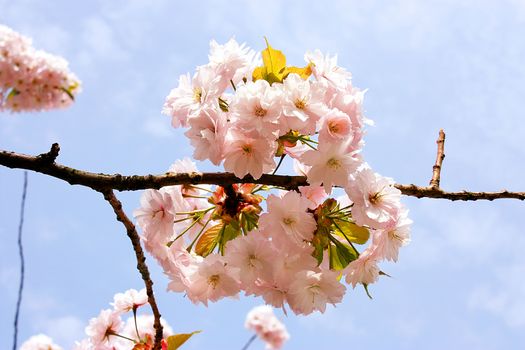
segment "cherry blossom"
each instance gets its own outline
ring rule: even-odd
[[[299,194],[295,192],[288,192],[282,197],[271,195],[267,197],[268,212],[261,215],[260,220],[261,228],[271,232],[272,237],[278,240],[283,237],[287,237],[298,245],[303,245],[304,241],[311,240],[317,225],[312,215],[306,211],[309,205],[308,201]]]
[[[76,95],[80,92],[80,82],[76,76],[69,71],[68,64],[65,59],[34,48],[30,39],[18,33],[6,26],[0,24],[0,110],[9,110],[14,112],[27,111],[36,111],[67,107],[72,104]]]
[[[286,122],[289,129],[297,130],[304,134],[310,135],[315,132],[317,122],[321,116],[328,111],[327,105],[323,104],[325,91],[320,85],[303,79],[296,74],[290,74],[283,82],[284,86],[283,91],[284,94],[282,104],[283,113],[286,117]]]
[[[188,297],[195,302],[200,302],[207,305],[208,301],[212,301],[213,302],[227,296],[236,297],[240,289],[239,283],[232,270],[226,268],[224,259],[218,255],[210,255],[199,265],[194,277],[190,290],[188,292]]]
[[[328,303],[334,304],[340,302],[346,289],[337,279],[339,274],[334,271],[325,271],[321,272],[309,271],[301,271],[296,274],[293,282],[290,286],[290,305],[293,311],[297,314],[309,314],[316,310],[324,312]]]
[[[275,168],[275,163],[273,156],[275,149],[275,144],[272,145],[267,139],[261,138],[256,138],[236,132],[231,132],[227,137],[227,144],[224,150],[224,166],[225,170],[233,172],[237,177],[242,178],[249,173],[255,180],[260,178],[262,174],[270,171]]]
[[[88,325],[85,330],[86,334],[89,338],[91,343],[95,346],[102,345],[108,345],[106,344],[114,339],[114,334],[118,334],[123,324],[120,315],[120,313],[110,309],[105,309],[100,312],[99,316],[90,320]]]
[[[393,180],[383,177],[375,173],[370,168],[364,168],[357,173],[354,179],[344,188],[349,197],[354,203],[352,210],[352,216],[358,225],[368,225],[373,228],[384,228],[390,220],[392,216],[396,214],[400,207],[400,200],[401,192],[393,186]]]
[[[123,313],[128,312],[148,303],[148,297],[146,293],[146,288],[139,291],[134,289],[130,289],[123,293],[119,293],[115,294],[114,299],[113,306],[115,311]]]
[[[21,345],[20,350],[62,350],[62,347],[56,345],[50,337],[46,335],[42,334],[38,334],[31,337],[27,340]]]
[[[266,80],[258,80],[254,82],[248,82],[238,87],[234,98],[230,106],[231,110],[230,121],[234,123],[236,128],[247,131],[255,130],[258,134],[271,138],[275,138],[279,134],[282,127],[281,115],[282,111],[281,100],[281,90],[271,86]],[[284,132],[288,132],[287,128],[284,128]]]
[[[266,343],[266,349],[281,349],[284,344],[290,337],[289,333],[288,333],[284,324],[278,320],[273,312],[272,308],[266,305],[262,305],[254,308],[247,314],[245,324],[246,328],[254,331],[260,339]]]
[[[231,39],[225,44],[210,42],[209,62],[198,67],[193,75],[183,75],[167,97],[163,112],[171,116],[173,127],[187,127],[185,134],[194,148],[194,159],[207,160],[240,178],[250,176],[255,180],[274,172],[291,157],[297,173],[307,177],[308,185],[289,190],[254,184],[229,184],[222,186],[169,186],[157,191],[146,192],[135,215],[140,226],[145,247],[160,263],[169,279],[168,290],[185,293],[192,302],[206,305],[226,297],[236,297],[241,290],[246,295],[261,296],[265,302],[286,312],[287,305],[296,315],[325,311],[327,305],[341,302],[346,289],[340,278],[354,287],[358,284],[369,285],[380,277],[379,263],[385,260],[397,261],[400,247],[408,243],[411,222],[392,181],[373,172],[362,156],[364,126],[372,123],[363,114],[364,91],[352,86],[350,72],[337,65],[337,57],[324,54],[317,50],[305,54],[306,67],[287,66],[283,53],[268,45],[262,53],[263,62],[250,48]],[[194,164],[187,160],[175,162],[169,172],[198,172]],[[332,192],[340,192],[337,187],[344,189],[344,195],[332,199]]]
[[[331,194],[332,187],[337,185],[342,186],[346,185],[350,176],[359,166],[362,162],[356,153],[347,151],[348,143],[320,143],[318,150],[310,150],[304,153],[300,160],[306,165],[311,167],[307,172],[308,182],[312,185],[318,185],[322,184],[327,194]]]

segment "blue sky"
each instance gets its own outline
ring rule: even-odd
[[[245,1],[201,1],[197,3],[168,1],[0,1],[0,22],[33,38],[35,47],[64,56],[83,83],[83,91],[71,109],[38,114],[0,114],[0,148],[31,154],[46,152],[53,141],[61,143],[60,163],[96,172],[138,174],[164,172],[174,160],[193,153],[181,130],[171,129],[168,117],[159,114],[165,97],[181,75],[206,62],[210,39],[225,43],[231,36],[257,50],[262,49],[264,35],[295,64],[301,64],[304,51],[317,49],[339,55],[339,64],[352,72],[355,85],[368,90],[365,100],[366,113],[377,125],[368,128],[364,155],[375,170],[400,182],[426,185],[430,179],[438,130],[444,127],[447,136],[442,185],[446,190],[524,190],[525,160],[524,138],[525,54],[525,1]],[[342,304],[320,315],[282,317],[292,337],[284,349],[310,349],[340,346],[368,349],[386,348],[393,349],[522,349],[525,343],[525,237],[522,224],[525,206],[519,201],[456,203],[439,200],[404,198],[414,221],[411,244],[401,251],[399,263],[382,266],[394,278],[384,278],[370,288],[375,300],[368,300],[361,289],[349,290]],[[27,279],[21,318],[21,341],[38,332],[48,333],[67,349],[75,339],[81,339],[86,322],[109,304],[114,293],[142,286],[126,234],[99,193],[31,172],[24,235],[27,263]],[[162,313],[176,331],[204,330],[187,344],[186,349],[240,349],[250,335],[243,327],[244,316],[261,299],[224,300],[206,307],[193,305],[180,295],[164,292],[167,280],[149,258]],[[18,279],[16,235],[23,172],[0,167],[0,348],[10,348],[13,316]],[[129,214],[138,206],[140,193],[119,193]],[[214,170],[209,163],[199,163],[200,170]],[[263,349],[263,343],[256,342],[251,349]]]

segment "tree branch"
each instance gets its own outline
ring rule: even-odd
[[[437,153],[435,165],[433,167],[433,174],[429,184],[431,188],[435,188],[435,189],[439,188],[440,182],[440,175],[443,161],[445,157],[444,148],[445,138],[445,134],[442,128],[439,132],[439,136],[436,142],[438,147],[437,148]]]
[[[135,252],[137,263],[137,268],[140,273],[145,285],[149,303],[151,307],[154,317],[155,340],[153,350],[160,350],[163,336],[163,328],[160,321],[161,316],[154,296],[153,287],[153,281],[151,280],[149,271],[143,251],[140,242],[140,238],[133,223],[129,219],[123,210],[121,202],[117,198],[112,190],[103,190],[102,193],[113,209],[118,220],[125,226],[128,236],[132,243]]]
[[[0,151],[0,164],[7,167],[30,170],[51,176],[65,181],[73,185],[82,185],[102,192],[109,190],[127,191],[142,190],[150,188],[157,189],[165,186],[187,184],[214,184],[224,186],[236,183],[254,183],[281,187],[289,190],[308,185],[306,177],[302,176],[292,176],[264,174],[256,181],[250,175],[240,179],[229,173],[168,173],[156,175],[130,175],[94,173],[69,167],[53,162],[44,162],[38,157],[7,151]],[[412,184],[394,184],[404,195],[420,198],[428,198],[469,201],[503,199],[512,199],[525,200],[525,192],[512,192],[505,190],[497,192],[473,192],[469,191],[447,192],[435,187],[422,187]]]

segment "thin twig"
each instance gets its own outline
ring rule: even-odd
[[[0,164],[7,167],[30,170],[48,175],[65,181],[73,185],[80,185],[92,188],[99,191],[107,190],[130,191],[148,189],[158,189],[165,186],[187,184],[214,184],[224,186],[239,183],[254,183],[294,190],[301,186],[308,186],[305,176],[292,176],[264,174],[255,181],[250,175],[240,179],[231,173],[170,173],[155,175],[134,175],[128,176],[117,174],[112,175],[99,173],[93,173],[72,168],[55,163],[48,164],[37,161],[37,157],[6,151],[0,151]],[[423,187],[411,184],[394,184],[405,195],[420,198],[428,198],[469,201],[503,199],[512,199],[525,200],[525,192],[511,192],[507,190],[496,192],[474,192],[470,191],[446,192],[439,188]]]
[[[436,142],[437,144],[437,153],[435,165],[433,167],[433,172],[432,177],[429,184],[431,188],[438,189],[440,184],[440,177],[442,165],[445,155],[444,150],[445,134],[442,128],[439,132],[439,136]]]
[[[241,350],[247,350],[253,341],[256,339],[257,335],[255,334],[253,335],[252,335],[245,345],[243,347]]]
[[[23,228],[24,220],[25,206],[27,190],[28,178],[28,172],[24,170],[24,176],[22,196],[21,203],[20,218],[18,230],[18,244],[20,263],[20,279],[15,314],[14,323],[13,350],[16,350],[17,346],[18,330],[18,323],[23,291],[25,275],[25,263],[23,250],[22,237]]]
[[[160,350],[163,336],[163,328],[160,321],[161,316],[155,298],[153,290],[153,282],[151,279],[145,256],[140,243],[140,238],[134,225],[122,209],[122,204],[117,198],[112,190],[103,190],[102,193],[113,209],[118,220],[125,226],[128,236],[132,243],[133,248],[135,252],[137,263],[137,268],[140,273],[145,285],[149,303],[154,316],[154,320],[155,338],[153,350]]]

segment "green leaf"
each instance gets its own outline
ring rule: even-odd
[[[340,270],[345,268],[349,263],[357,259],[357,255],[353,249],[349,246],[340,242],[336,239],[332,237],[331,241],[335,245],[330,245],[329,251],[330,257],[330,267],[336,270]]]
[[[12,88],[8,94],[6,98],[7,100],[11,98],[20,94],[20,91],[19,91],[14,88]]]
[[[222,255],[223,253],[224,255],[224,248],[227,242],[237,237],[241,234],[241,231],[239,223],[237,221],[233,220],[228,224],[224,226],[224,230],[223,230],[219,239],[219,249]]]
[[[195,249],[196,254],[205,257],[213,251],[217,245],[224,229],[224,223],[219,224],[215,225],[205,231],[199,238],[196,244]]]
[[[59,88],[59,89],[64,92],[68,95],[70,99],[74,101],[75,99],[74,95],[73,95],[71,90],[70,92],[70,89],[62,87]]]
[[[316,258],[318,266],[322,263],[323,260],[324,250],[322,243],[318,240],[313,239],[315,240],[312,241],[314,248],[313,257]]]
[[[369,238],[370,234],[369,230],[367,228],[359,226],[354,223],[345,220],[333,219],[333,227],[334,233],[354,243],[359,244],[363,244],[367,242]]]
[[[241,212],[239,216],[240,223],[241,227],[245,234],[246,234],[254,229],[258,227],[258,222],[259,216],[257,213],[253,212]]]
[[[178,349],[182,345],[190,338],[195,334],[197,334],[201,332],[202,331],[195,331],[191,333],[185,333],[173,335],[168,337],[167,340],[168,346],[168,350],[174,350]]]
[[[342,270],[344,267],[341,262],[337,253],[337,247],[333,245],[329,245],[329,268],[332,270]]]
[[[368,288],[368,284],[363,284],[363,286],[367,295],[370,299],[373,299],[370,293],[369,292]]]
[[[313,238],[311,242],[314,247],[314,251],[312,254],[313,257],[315,257],[319,266],[322,262],[324,257],[324,250],[328,248],[329,244],[329,230],[322,226],[318,226],[318,227],[314,234]]]

